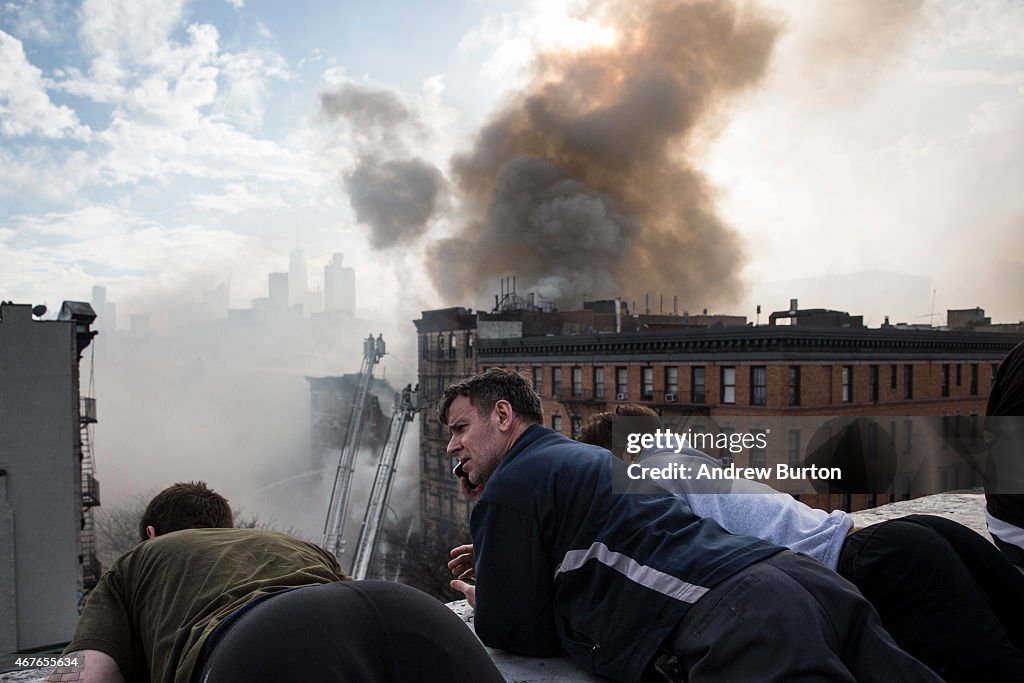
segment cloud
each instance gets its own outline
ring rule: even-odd
[[[233,258],[244,249],[246,239],[237,234],[193,224],[165,225],[143,216],[106,205],[91,205],[68,212],[60,212],[9,219],[0,229],[14,232],[18,236],[0,244],[0,260],[9,265],[5,273],[5,296],[32,301],[40,292],[60,291],[81,296],[100,278],[116,282],[123,288],[178,288],[188,281],[191,273],[201,270],[209,262]]]
[[[228,183],[225,188],[225,192],[221,194],[199,194],[192,201],[193,205],[205,209],[231,214],[235,214],[247,211],[257,210],[278,209],[286,207],[287,203],[278,196],[262,188],[258,188],[246,183]]]
[[[28,62],[21,41],[0,29],[0,133],[8,137],[21,137],[36,134],[49,138],[62,138],[66,136],[79,139],[88,139],[90,130],[80,123],[73,110],[68,107],[55,105],[47,93],[41,71]]]
[[[105,84],[115,84],[130,75],[131,69],[138,64],[159,64],[168,51],[168,37],[183,17],[184,0],[154,0],[150,2],[137,2],[133,0],[86,0],[80,10],[80,25],[79,34],[83,47],[91,57],[90,72],[91,78]]]
[[[68,15],[67,8],[57,0],[29,0],[23,3],[7,2],[0,5],[0,24],[7,26],[13,35],[24,41],[33,41],[46,44],[54,43],[67,33]]]
[[[98,180],[100,172],[91,156],[83,150],[66,150],[59,154],[46,144],[8,149],[0,148],[0,197],[13,198],[36,198],[61,205],[74,202],[77,193],[85,186]]]
[[[214,107],[217,114],[235,122],[242,128],[249,131],[259,130],[262,125],[269,89],[268,85],[271,79],[287,81],[293,78],[284,59],[274,52],[247,50],[240,53],[226,53],[221,55],[217,61],[219,69],[219,80],[223,85],[218,94]]]

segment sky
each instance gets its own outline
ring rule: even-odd
[[[287,252],[301,243],[314,275],[335,250],[359,269],[363,308],[487,304],[503,275],[530,269],[527,264],[494,265],[454,292],[445,281],[446,238],[472,239],[474,220],[466,209],[474,200],[452,166],[453,157],[472,153],[483,125],[536,86],[539,58],[603,49],[628,35],[622,5],[611,3],[456,1],[430,3],[256,2],[252,0],[56,2],[4,0],[0,10],[0,297],[57,308],[63,299],[89,299],[92,285],[105,285],[121,316],[229,281],[233,307],[266,294],[266,272],[287,269]],[[981,306],[1002,321],[1024,318],[1021,296],[999,284],[1020,277],[1024,207],[1024,5],[1009,0],[898,2],[743,2],[738,13],[755,16],[773,29],[770,48],[752,81],[715,99],[681,140],[687,166],[701,176],[721,228],[735,236],[717,251],[737,282],[725,291],[713,291],[714,272],[678,285],[658,281],[654,295],[680,294],[689,305],[751,315],[754,303],[773,311],[787,305],[776,282],[800,281],[792,295],[814,305],[815,281],[854,274],[901,274],[920,278],[909,302],[893,296],[856,303],[875,324],[887,313],[904,320],[931,312],[930,289],[936,309]],[[354,199],[367,160],[418,159],[435,171],[437,205],[416,218],[418,232],[399,234],[384,249],[374,242],[373,213]],[[399,131],[328,110],[326,97],[347,89],[391,97],[414,124]],[[579,295],[613,296],[630,285],[622,275]],[[704,260],[684,245],[672,257],[684,272]],[[621,292],[635,301],[643,292]]]
[[[357,270],[357,313],[387,331],[389,376],[401,384],[412,379],[413,320],[422,310],[457,305],[486,309],[506,275],[566,308],[583,299],[621,296],[629,303],[680,297],[681,307],[765,318],[798,297],[802,307],[829,307],[865,316],[865,322],[943,323],[945,309],[983,307],[995,322],[1024,320],[1024,4],[1011,0],[782,1],[442,0],[431,3],[243,0],[0,0],[0,300],[48,305],[52,318],[64,300],[90,301],[93,285],[105,286],[124,329],[132,313],[158,314],[225,283],[234,309],[267,295],[267,272],[288,270],[288,252],[300,245],[309,257],[310,289],[335,251]],[[114,496],[158,489],[172,480],[206,477],[251,508],[263,501],[282,522],[315,536],[320,513],[288,516],[302,488],[267,488],[308,472],[308,388],[301,375],[352,372],[340,353],[285,370],[259,358],[277,358],[279,339],[234,357],[220,345],[109,346],[96,380],[105,415],[97,427],[105,491]],[[239,476],[242,460],[257,465]],[[149,439],[145,458],[134,448]]]

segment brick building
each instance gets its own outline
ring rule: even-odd
[[[742,466],[805,458],[814,441],[840,417],[874,416],[859,443],[870,453],[876,448],[900,456],[887,484],[870,493],[826,494],[802,482],[779,486],[810,504],[826,508],[862,509],[893,500],[979,484],[978,468],[961,454],[926,437],[932,432],[952,435],[963,424],[954,418],[981,414],[999,361],[1024,335],[970,331],[887,327],[868,329],[856,315],[818,309],[799,311],[793,301],[790,310],[773,313],[769,325],[752,326],[730,317],[635,316],[621,309],[619,317],[593,306],[582,311],[505,310],[487,315],[460,308],[425,312],[416,322],[420,345],[420,383],[427,406],[438,399],[446,384],[490,367],[512,367],[528,374],[542,398],[546,425],[572,437],[587,417],[625,402],[646,404],[658,411],[669,424],[697,429],[776,430],[774,453],[713,453]],[[465,528],[468,509],[450,472],[453,462],[445,451],[448,435],[438,423],[424,418],[421,429],[421,517],[429,528],[455,524]]]

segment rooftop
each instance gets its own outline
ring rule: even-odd
[[[979,489],[933,495],[909,501],[902,501],[859,512],[852,513],[857,526],[865,526],[889,519],[915,513],[932,514],[952,519],[973,529],[988,539],[984,517],[984,498]],[[555,658],[534,658],[517,656],[503,651],[489,649],[490,654],[506,680],[515,683],[566,683],[582,681],[606,681],[580,669],[566,656]],[[0,683],[16,682],[21,683],[43,681],[47,674],[47,670],[37,669],[26,671],[14,671],[0,674]],[[472,627],[472,612],[463,600],[448,604],[450,608]],[[0,660],[0,669],[7,668],[10,664],[6,658]]]

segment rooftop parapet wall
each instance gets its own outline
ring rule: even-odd
[[[976,531],[989,539],[985,526],[984,513],[984,497],[980,492],[973,491],[944,493],[908,501],[898,502],[853,514],[857,526],[865,526],[889,519],[917,513],[932,514],[952,519]],[[498,668],[507,681],[515,683],[557,683],[596,682],[605,680],[580,669],[566,656],[555,658],[540,658],[522,657],[498,650],[488,649]],[[0,683],[33,683],[44,680],[47,672],[42,670],[0,673]],[[448,604],[450,608],[472,627],[472,612],[463,600]]]

